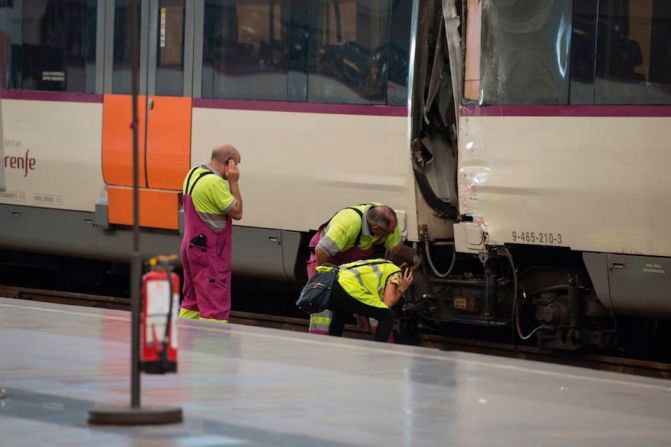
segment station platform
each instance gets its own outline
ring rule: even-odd
[[[182,424],[137,427],[91,426],[87,424],[88,411],[98,405],[129,405],[130,313],[125,312],[0,299],[0,388],[6,389],[6,397],[0,400],[0,446],[172,446],[195,447],[241,446],[570,446],[671,446],[671,382],[527,361],[304,334],[263,328],[192,321],[179,321],[179,373],[162,376],[142,375],[142,405],[182,407],[185,419]]]

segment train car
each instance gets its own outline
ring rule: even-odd
[[[285,0],[149,1],[140,3],[140,223],[143,230],[142,250],[145,257],[158,252],[178,252],[181,184],[190,166],[208,162],[213,147],[229,141],[243,153],[241,188],[244,192],[245,216],[234,233],[236,273],[292,280],[305,269],[300,252],[305,235],[344,205],[375,200],[389,203],[398,211],[406,236],[416,241],[416,210],[411,166],[408,154],[408,118],[407,93],[412,2],[408,1],[337,2]],[[127,260],[132,219],[132,177],[130,137],[131,105],[129,1],[63,1],[31,0],[5,2],[0,8],[4,55],[2,103],[6,178],[6,191],[0,195],[2,227],[0,243],[4,248],[107,259]]]
[[[439,161],[434,153],[457,154],[447,170],[457,174],[458,215],[454,230],[456,267],[444,272],[433,269],[434,285],[418,308],[427,320],[460,321],[489,326],[503,324],[512,326],[521,340],[535,336],[541,346],[565,349],[616,346],[622,338],[654,333],[671,314],[671,240],[667,233],[671,218],[668,206],[671,183],[667,178],[671,127],[671,6],[664,1],[590,0],[507,1],[469,0],[460,3],[444,1],[442,14],[428,10],[422,15],[430,42],[440,41],[416,70],[429,74],[428,90],[422,92],[423,85],[414,85],[415,97],[424,98],[423,121],[419,121],[415,153],[422,164]],[[477,255],[481,267],[459,267],[460,253]],[[449,83],[438,65],[449,66]],[[650,345],[650,337],[640,342]]]
[[[208,161],[211,148],[228,141],[242,150],[241,185],[246,214],[234,230],[234,267],[236,274],[301,282],[310,232],[341,207],[369,201],[384,201],[397,211],[404,236],[422,251],[423,271],[404,307],[404,328],[458,324],[514,329],[517,339],[535,338],[538,345],[562,349],[617,346],[625,332],[623,322],[645,329],[671,316],[671,240],[664,231],[671,222],[671,212],[664,206],[671,189],[665,175],[671,138],[671,10],[662,0],[515,0],[503,2],[491,0],[150,0],[140,2],[140,95],[141,166],[140,217],[143,255],[178,251],[181,183],[189,166]],[[132,216],[129,0],[26,0],[5,2],[0,7],[1,108],[6,191],[0,194],[0,245],[6,249],[114,260],[129,258]]]

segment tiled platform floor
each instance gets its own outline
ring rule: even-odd
[[[97,404],[129,404],[129,313],[0,299],[0,387],[7,389],[7,398],[0,401],[0,446],[187,446],[414,446],[671,446],[671,382],[516,360],[285,332],[277,330],[197,322],[180,323],[180,374],[142,377],[142,403],[183,407],[186,422],[178,425],[139,427],[99,427],[86,425],[88,410]]]

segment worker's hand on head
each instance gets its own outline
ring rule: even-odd
[[[240,174],[239,173],[238,167],[234,159],[230,159],[226,162],[225,169],[225,178],[231,182],[238,182]]]
[[[408,267],[406,267],[403,272],[401,281],[399,287],[400,292],[403,293],[409,288],[412,283],[414,278],[412,268]]]

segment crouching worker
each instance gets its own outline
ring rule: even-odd
[[[351,262],[340,266],[337,279],[333,286],[327,308],[334,313],[329,328],[329,335],[336,336],[341,336],[344,330],[345,320],[352,314],[360,315],[378,320],[378,324],[374,339],[383,342],[387,341],[393,328],[395,314],[391,308],[411,285],[413,281],[413,270],[417,267],[419,259],[415,250],[402,244],[388,250],[385,259],[375,259]],[[316,270],[332,268],[327,266],[319,266]]]

